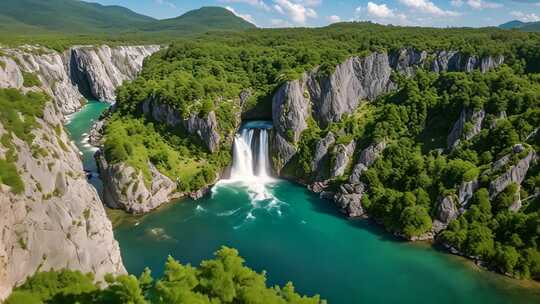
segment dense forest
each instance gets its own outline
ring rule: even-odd
[[[512,62],[521,69],[532,70],[537,66],[533,61],[538,60],[537,36],[532,34],[502,31],[494,29],[458,29],[454,30],[393,28],[367,23],[337,24],[323,29],[254,30],[239,34],[209,34],[197,39],[181,40],[148,59],[140,76],[134,81],[126,84],[118,89],[118,110],[124,122],[112,124],[109,133],[118,133],[113,129],[124,123],[129,123],[125,116],[140,116],[140,104],[149,98],[172,106],[185,117],[196,112],[202,116],[216,109],[220,125],[220,132],[224,134],[235,128],[235,110],[239,94],[246,89],[251,94],[243,106],[244,113],[257,106],[257,110],[268,113],[273,93],[285,81],[298,78],[304,72],[321,65],[320,73],[330,73],[335,66],[350,56],[368,54],[373,51],[386,51],[391,52],[404,47],[410,47],[423,50],[436,50],[454,48],[467,53],[482,54],[490,53],[505,54],[508,62]],[[194,148],[181,140],[169,140],[165,143],[173,150],[185,151],[177,153],[162,152],[171,156],[162,162],[169,176],[175,178],[176,159],[180,159],[191,168],[200,168],[188,176],[183,176],[187,179],[181,189],[194,189],[200,186],[202,170],[216,172],[225,161],[213,161],[215,165],[208,167],[194,161],[187,151]],[[138,153],[131,158],[131,163],[142,170],[147,160],[157,153],[149,151]],[[124,150],[124,142],[134,142],[125,136],[123,140],[108,141],[106,151]],[[110,161],[120,161],[128,158],[109,157]],[[154,144],[147,144],[147,149],[155,151]],[[126,154],[121,151],[116,155]],[[525,56],[531,60],[524,61]],[[223,155],[220,159],[228,159]]]
[[[265,273],[258,273],[243,265],[244,261],[235,249],[224,247],[215,253],[215,259],[201,262],[200,266],[183,265],[169,256],[163,274],[160,278],[154,278],[148,268],[137,278],[133,275],[107,276],[103,285],[96,284],[92,275],[68,270],[39,272],[30,278],[22,285],[16,288],[11,295],[4,303],[9,304],[36,304],[40,303],[69,304],[73,303],[88,304],[92,303],[129,304],[161,303],[165,304],[186,303],[277,303],[306,304],[327,303],[318,296],[310,297],[302,296],[296,293],[293,284],[289,282],[283,287],[267,287]]]
[[[538,195],[539,178],[537,165],[529,170],[526,180],[521,186],[511,185],[495,197],[486,197],[490,182],[530,152],[538,150],[538,135],[531,136],[540,124],[539,102],[540,98],[540,38],[537,34],[493,29],[445,29],[388,27],[367,23],[342,23],[319,29],[252,30],[241,34],[207,35],[196,39],[180,40],[148,59],[140,76],[119,88],[117,112],[108,128],[111,139],[105,145],[110,161],[129,161],[142,170],[147,159],[154,163],[170,176],[184,179],[183,189],[193,189],[211,180],[211,173],[221,170],[230,158],[230,146],[222,147],[218,157],[199,148],[196,141],[181,130],[168,130],[141,115],[141,103],[149,99],[168,105],[185,117],[192,115],[203,117],[213,110],[218,114],[220,131],[224,134],[235,128],[237,105],[245,113],[253,109],[270,117],[271,100],[276,90],[286,81],[300,78],[303,73],[317,67],[321,76],[331,74],[336,66],[350,56],[364,56],[376,51],[391,53],[403,48],[431,51],[452,50],[479,56],[504,54],[506,65],[488,73],[445,72],[440,74],[419,70],[412,78],[397,74],[392,76],[399,89],[359,108],[338,122],[322,128],[312,119],[297,145],[298,151],[286,173],[308,182],[315,176],[310,167],[316,144],[330,131],[338,135],[336,143],[347,143],[354,139],[359,144],[355,156],[370,143],[385,141],[387,146],[383,154],[361,178],[368,188],[362,200],[364,208],[390,231],[408,238],[419,237],[431,231],[440,199],[454,195],[461,184],[474,181],[480,184],[466,212],[437,238],[462,254],[483,260],[490,266],[514,276],[540,278]],[[486,116],[480,132],[451,149],[446,147],[447,137],[462,111],[485,111]],[[144,141],[122,157],[116,151],[136,141],[136,132],[122,131],[142,125],[158,139]],[[518,211],[508,210],[519,191],[524,205]],[[493,163],[509,154],[511,159],[502,168],[492,169]],[[350,166],[347,174],[331,182],[335,190],[346,181],[351,170]],[[246,91],[250,97],[240,105],[238,99]],[[192,173],[190,177],[182,176],[183,168]],[[474,127],[468,121],[465,131]],[[519,153],[512,152],[519,143]],[[195,157],[187,151],[197,151]],[[143,159],[138,164],[133,158]]]

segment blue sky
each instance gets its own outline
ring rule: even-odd
[[[366,20],[384,24],[432,26],[442,27],[453,26],[470,26],[474,27],[496,25],[512,20],[533,21],[540,21],[540,0],[158,0],[87,0],[108,5],[115,4],[127,7],[137,12],[160,19],[174,17],[202,6],[223,6],[260,27],[313,26],[323,26],[337,21]]]

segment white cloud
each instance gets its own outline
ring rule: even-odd
[[[251,23],[256,25],[256,23],[253,17],[249,14],[241,14],[235,11],[235,9],[231,7],[227,6],[226,9],[230,11],[237,16]]]
[[[365,10],[369,17],[374,19],[375,22],[385,24],[391,23],[394,24],[404,24],[408,23],[406,15],[405,15],[394,10],[389,8],[386,4],[377,4],[369,1]],[[364,11],[364,9],[359,6],[356,10],[357,13],[360,13]]]
[[[467,5],[474,9],[480,10],[481,9],[491,9],[503,7],[503,5],[499,3],[489,2],[481,0],[467,0]]]
[[[270,11],[271,8],[262,0],[220,0],[221,2],[228,3],[239,3],[251,5],[251,6],[262,9],[266,11]]]
[[[463,6],[463,0],[451,0],[451,2],[450,2],[452,6],[456,7],[460,7]]]
[[[177,9],[177,6],[173,3],[169,2],[165,0],[154,0],[154,2],[160,5],[164,5],[168,6],[173,9]]]
[[[381,4],[379,5],[372,2],[369,2],[367,6],[367,12],[370,16],[378,18],[389,18],[394,16],[394,14],[392,10],[388,8],[386,4]]]
[[[340,17],[336,15],[331,15],[333,16],[328,16],[327,19],[330,23],[336,23],[341,21],[341,18]]]
[[[426,13],[438,16],[457,16],[460,14],[459,13],[452,11],[444,10],[435,5],[434,3],[428,0],[399,0],[402,4],[410,8],[412,8],[420,11]]]
[[[271,25],[274,27],[290,27],[291,25],[288,21],[281,19],[271,19]]]
[[[306,1],[294,2],[287,0],[274,0],[274,9],[279,13],[288,16],[294,23],[302,25],[306,23],[307,19],[312,18],[317,18],[318,16],[316,11],[307,5],[314,5],[320,2],[316,1]]]
[[[509,13],[511,14],[510,15],[523,22],[535,22],[540,21],[540,15],[538,15],[534,13],[526,13],[519,11],[513,11]]]

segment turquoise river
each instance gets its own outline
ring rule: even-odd
[[[138,275],[146,266],[159,275],[169,254],[183,263],[199,264],[202,259],[212,258],[212,253],[224,245],[237,248],[249,266],[259,271],[266,270],[269,284],[283,284],[292,280],[299,292],[310,295],[319,294],[331,303],[461,303],[540,303],[540,289],[536,283],[522,282],[482,270],[465,260],[437,250],[427,244],[413,244],[400,241],[364,220],[348,220],[339,214],[330,202],[322,200],[298,185],[280,179],[263,183],[263,196],[253,197],[253,184],[246,185],[238,182],[221,183],[213,189],[212,195],[198,201],[186,200],[170,204],[148,215],[125,222],[115,229],[115,235],[120,245],[125,266],[129,272]],[[67,127],[74,141],[82,150],[85,168],[90,171],[95,171],[92,154],[95,149],[87,145],[85,138],[93,121],[97,119],[106,106],[100,103],[91,102],[72,117]]]

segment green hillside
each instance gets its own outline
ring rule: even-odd
[[[120,6],[107,6],[75,0],[1,0],[0,5],[0,34],[17,35],[63,34],[72,35],[115,35],[128,32],[132,34],[143,35],[154,35],[158,32],[164,34],[174,35],[181,34],[193,34],[216,30],[223,31],[229,31],[242,30],[255,27],[254,25],[235,15],[227,9],[219,7],[204,7],[200,9],[188,12],[181,16],[171,19],[159,20],[139,14]]]
[[[150,17],[138,14],[128,9],[118,6],[105,6],[94,3],[89,3],[76,0],[2,0],[0,3],[0,32],[11,32],[23,29],[35,28],[37,32],[85,33],[95,33],[113,31],[126,31],[131,29],[156,20]]]
[[[225,31],[250,29],[256,26],[235,15],[227,9],[220,7],[202,7],[202,8],[188,12],[181,16],[174,18],[162,20],[154,22],[143,28],[143,30],[154,31],[165,31],[188,32],[205,32],[215,30],[223,30]]]
[[[506,29],[517,29],[519,30],[532,32],[536,31],[540,31],[540,22],[524,22],[516,20],[515,20],[499,25],[499,28]]]

